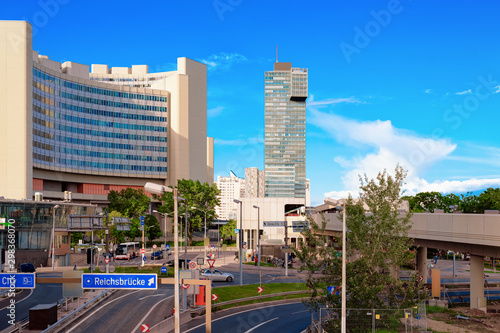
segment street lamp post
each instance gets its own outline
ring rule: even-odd
[[[253,208],[256,208],[258,211],[258,236],[257,234],[258,242],[257,248],[258,250],[258,267],[260,271],[261,254],[260,241],[260,207],[256,205],[253,205]]]
[[[166,213],[162,213],[156,210],[153,210],[153,212],[160,214],[164,219],[164,248],[166,252],[166,243],[167,243],[166,239],[167,235],[166,226],[166,218],[168,214]]]
[[[207,219],[206,221],[207,210],[202,210],[201,208],[195,207],[193,205],[192,209],[195,209],[203,212],[204,214],[204,241],[207,237],[206,231],[207,227]],[[206,247],[204,243],[204,261],[206,258]]]
[[[184,199],[185,203],[185,237],[184,241],[185,249],[185,257],[183,262],[184,268],[184,269],[188,269],[187,262],[187,239],[188,231],[187,233],[188,222],[187,203],[186,199],[185,201]],[[185,293],[186,295],[186,292]]]
[[[147,182],[144,187],[146,192],[152,193],[156,194],[161,195],[166,192],[173,192],[174,206],[174,221],[175,219],[174,228],[174,283],[175,281],[174,290],[174,307],[175,311],[174,316],[174,321],[175,333],[180,333],[180,312],[179,301],[180,297],[179,288],[179,257],[178,234],[178,200],[185,200],[178,196],[178,192],[177,188],[172,189],[168,187],[161,185]]]
[[[342,285],[341,289],[342,294],[341,299],[342,304],[341,313],[341,332],[344,333],[346,332],[346,219],[345,200],[341,206],[336,206],[336,210],[342,211],[343,215],[342,234]],[[328,198],[323,201],[328,204],[336,204],[336,205],[340,204],[340,201]]]
[[[55,262],[55,213],[56,209],[60,208],[60,206],[59,205],[55,205],[53,208],[53,220],[52,239],[52,269],[54,272],[55,266],[54,268]]]
[[[240,206],[240,222],[239,239],[240,241],[239,248],[240,274],[240,286],[242,286],[243,273],[242,270],[242,249],[243,243],[242,232],[243,234],[242,225],[242,201],[238,200],[239,199],[234,199],[234,202],[239,204]]]

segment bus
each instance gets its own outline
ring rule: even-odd
[[[120,243],[117,247],[115,251],[114,258],[117,260],[123,259],[125,260],[129,260],[135,256],[139,256],[139,248],[140,250],[139,242],[127,242],[123,243]]]

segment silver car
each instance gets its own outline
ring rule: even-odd
[[[212,274],[209,269],[205,269],[200,271],[200,277],[203,277],[213,281],[224,281],[231,282],[235,279],[233,275],[228,273],[224,273],[218,270],[214,270]]]

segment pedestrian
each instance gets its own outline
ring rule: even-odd
[[[258,255],[255,255],[254,258],[255,262],[255,266],[258,266]]]
[[[234,261],[238,261],[238,253],[236,250],[235,255]]]
[[[434,257],[434,262],[435,260],[434,264],[436,265],[438,260],[438,256],[436,254]]]

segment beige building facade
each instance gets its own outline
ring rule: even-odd
[[[12,199],[32,199],[37,191],[48,199],[63,199],[65,190],[71,192],[74,201],[104,201],[110,190],[120,190],[127,187],[142,188],[147,181],[173,186],[180,179],[190,179],[213,183],[213,138],[207,137],[207,82],[206,65],[187,58],[177,58],[177,71],[149,73],[147,65],[134,65],[129,68],[95,64],[90,66],[68,61],[61,64],[32,50],[32,26],[26,21],[0,21],[0,120],[0,196]]]

